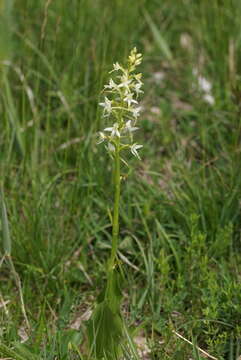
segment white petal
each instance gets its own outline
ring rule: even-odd
[[[108,144],[108,149],[110,152],[114,152],[115,150],[115,146],[113,144],[109,143]]]
[[[109,128],[105,128],[104,131],[111,132],[112,132],[114,128],[112,127],[107,127]]]
[[[211,105],[214,105],[215,101],[214,97],[210,94],[206,93],[207,94],[204,94],[203,98],[205,101]]]
[[[211,91],[212,85],[207,79],[201,76],[199,76],[198,79],[198,83],[200,88],[205,92],[209,93]]]

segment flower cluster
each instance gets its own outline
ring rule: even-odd
[[[138,105],[138,101],[139,95],[144,92],[141,89],[143,84],[141,80],[143,74],[139,73],[135,73],[136,67],[142,62],[142,55],[138,53],[135,47],[131,52],[128,58],[127,66],[125,68],[117,62],[113,66],[113,70],[109,73],[113,73],[113,78],[110,79],[108,84],[104,86],[104,91],[106,95],[104,99],[99,105],[103,107],[103,116],[113,120],[113,125],[104,129],[102,132],[99,132],[99,139],[98,143],[107,142],[107,149],[110,154],[117,150],[130,149],[131,153],[140,159],[137,150],[143,146],[133,142],[133,134],[131,134],[139,128],[135,126],[140,113],[141,108]]]

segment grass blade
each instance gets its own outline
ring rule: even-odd
[[[9,358],[9,357],[14,360],[29,360],[25,358],[27,357],[22,357],[22,356],[18,354],[13,350],[3,344],[0,344],[0,354],[1,356],[5,356]]]
[[[172,61],[173,61],[173,57],[171,51],[167,42],[156,25],[147,11],[144,11],[144,16],[148,24],[153,35],[154,39],[156,42],[163,55],[165,56],[167,60]]]
[[[11,253],[11,240],[9,228],[7,213],[5,204],[4,200],[4,196],[3,189],[1,189],[1,194],[0,199],[1,205],[0,203],[1,209],[1,220],[2,224],[3,242],[3,248],[6,255],[9,256]]]

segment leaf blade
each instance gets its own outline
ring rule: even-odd
[[[2,228],[3,238],[3,250],[4,248],[5,255],[10,256],[11,254],[11,250],[12,246],[9,228],[9,224],[8,219],[6,207],[4,199],[4,196],[3,189],[1,189],[0,199],[1,215]]]

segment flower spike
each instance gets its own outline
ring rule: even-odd
[[[107,147],[108,153],[114,154],[117,148],[121,151],[128,148],[134,156],[141,159],[137,151],[143,146],[133,143],[133,137],[132,133],[139,129],[135,125],[140,114],[141,108],[138,103],[138,96],[143,93],[142,86],[143,84],[141,80],[143,74],[139,73],[135,73],[136,67],[139,66],[142,60],[142,56],[135,47],[131,52],[128,58],[127,65],[123,66],[117,62],[113,64],[113,69],[109,72],[114,74],[109,80],[108,84],[104,85],[104,92],[108,92],[108,98],[106,95],[103,101],[99,105],[103,107],[103,116],[113,119],[113,125],[104,128],[103,132],[99,132],[99,139],[98,143],[107,142]]]

